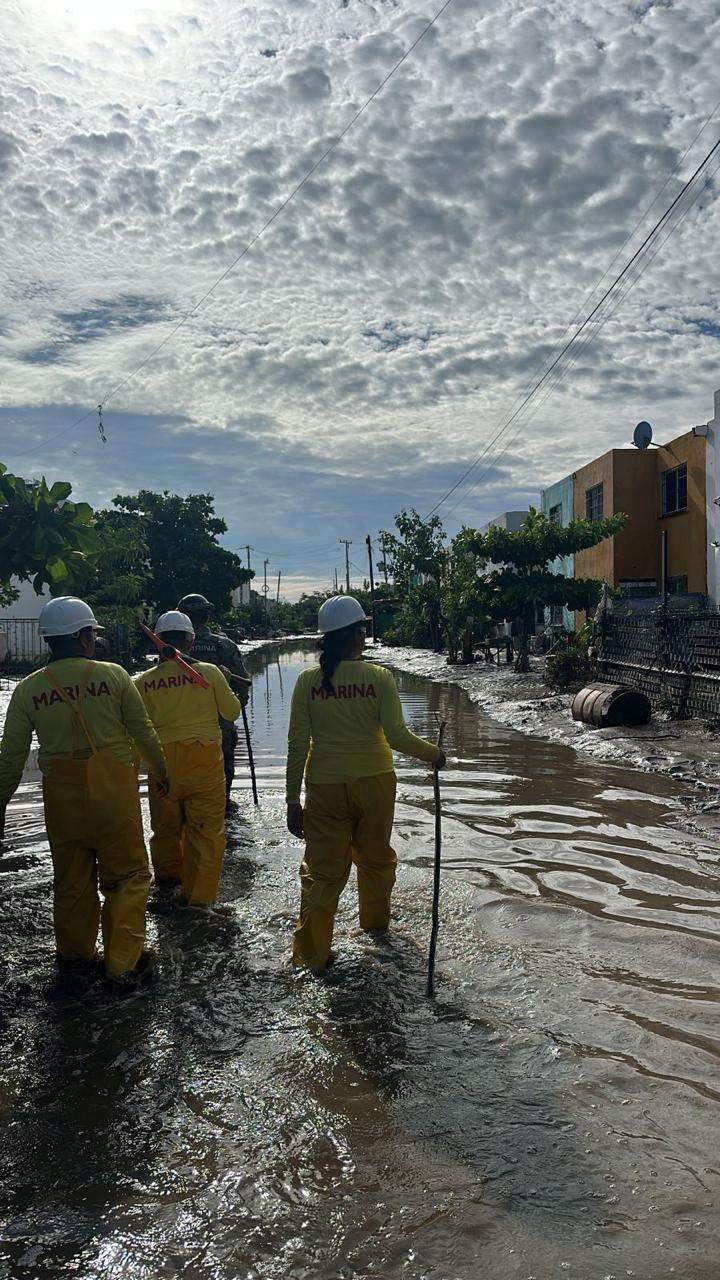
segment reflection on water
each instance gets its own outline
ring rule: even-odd
[[[30,772],[10,810],[0,861],[0,913],[4,943],[0,963],[0,1182],[2,1197],[0,1276],[162,1277],[457,1280],[637,1277],[641,1280],[717,1280],[720,1113],[717,971],[720,891],[716,847],[679,829],[676,783],[586,761],[568,749],[516,734],[485,719],[460,691],[401,677],[405,713],[416,731],[434,737],[437,715],[447,719],[450,766],[443,775],[444,861],[437,1001],[423,997],[433,840],[431,787],[425,766],[401,760],[396,845],[400,858],[394,930],[384,943],[359,934],[350,887],[338,918],[338,964],[323,981],[293,974],[287,964],[301,848],[284,833],[283,771],[289,700],[305,655],[291,650],[252,658],[251,722],[262,801],[255,811],[241,743],[223,886],[225,913],[209,923],[153,917],[149,926],[165,975],[156,992],[116,1007],[100,989],[57,987],[52,974],[49,864],[36,777]]]

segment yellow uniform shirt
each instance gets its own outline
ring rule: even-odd
[[[87,722],[96,748],[111,750],[125,765],[133,762],[133,741],[145,757],[153,762],[153,772],[162,777],[166,774],[164,755],[157,734],[148,717],[140,697],[127,672],[119,665],[79,657],[52,661],[49,666],[54,678],[73,702],[79,699],[81,688],[85,685],[85,695],[80,707]],[[16,687],[9,703],[0,752],[0,805],[6,804],[18,786],[30,748],[34,729],[39,743],[38,763],[42,772],[47,773],[54,758],[70,756],[79,751],[90,750],[87,737],[67,704],[47,677],[44,668],[23,679]]]
[[[287,804],[299,802],[303,771],[307,781],[315,783],[340,783],[393,770],[392,749],[434,764],[440,758],[437,747],[412,733],[406,726],[394,677],[388,670],[363,660],[349,660],[339,663],[332,678],[335,693],[331,694],[322,688],[322,672],[320,666],[309,667],[300,674],[293,693],[288,741],[287,782]]]
[[[241,713],[241,703],[231,690],[225,678],[215,665],[202,662],[193,663],[195,668],[208,682],[211,688],[205,689],[196,683],[173,662],[162,662],[135,678],[135,684],[163,744],[187,740],[208,740],[220,743],[222,738],[218,717],[234,722]]]

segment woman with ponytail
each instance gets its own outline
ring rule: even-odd
[[[396,683],[388,669],[363,661],[367,618],[359,602],[351,596],[334,596],[323,604],[319,613],[320,663],[302,672],[294,689],[288,739],[287,788],[287,820],[290,833],[306,841],[305,857],[301,867],[301,909],[293,946],[293,962],[321,972],[329,963],[335,913],[353,862],[357,869],[360,924],[365,931],[383,930],[389,926],[391,893],[395,880],[396,855],[390,844],[396,787],[392,748],[442,768],[446,758],[435,745],[412,734],[405,724]],[[305,807],[299,801],[305,776]]]

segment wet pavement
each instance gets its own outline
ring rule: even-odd
[[[680,828],[680,787],[674,780],[599,764],[560,745],[521,735],[484,717],[460,689],[400,676],[407,717],[416,730],[434,737],[437,715],[447,718],[450,767],[443,775],[444,863],[436,1001],[424,998],[433,837],[430,779],[422,764],[400,760],[396,842],[400,862],[393,933],[381,944],[358,932],[351,881],[338,918],[336,966],[323,980],[293,973],[288,964],[301,846],[283,830],[284,739],[292,687],[306,657],[293,650],[249,657],[253,675],[251,719],[261,790],[255,811],[241,758],[222,891],[223,911],[211,922],[152,916],[149,935],[161,958],[163,980],[152,992],[116,1005],[99,986],[60,987],[53,973],[49,860],[36,777],[30,772],[8,813],[7,837],[0,849],[0,1278],[263,1280],[431,1280],[612,1280],[716,1279],[719,1273],[720,1104],[717,966],[720,886],[717,844]]]

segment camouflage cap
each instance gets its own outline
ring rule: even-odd
[[[178,610],[189,615],[196,613],[209,611],[212,607],[211,603],[203,595],[196,593],[191,593],[182,597],[177,606]]]

